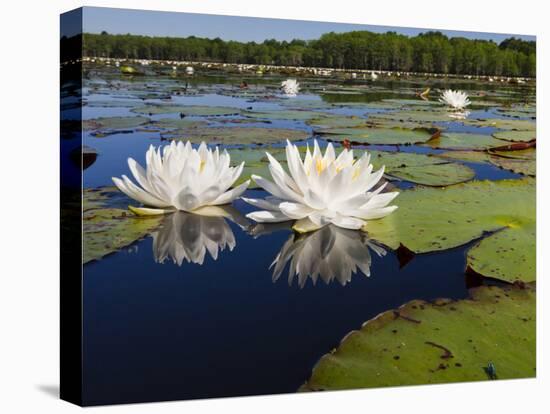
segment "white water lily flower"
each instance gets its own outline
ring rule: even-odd
[[[370,155],[366,151],[358,161],[353,158],[353,150],[344,149],[337,158],[333,145],[329,144],[323,156],[316,140],[312,154],[308,146],[303,162],[298,147],[287,141],[286,156],[290,176],[275,158],[268,153],[269,169],[274,183],[256,175],[251,176],[255,182],[273,195],[262,200],[242,198],[248,203],[264,210],[250,213],[246,216],[258,222],[279,222],[298,219],[293,228],[297,231],[302,232],[312,231],[331,223],[339,227],[350,229],[360,229],[370,220],[379,219],[393,212],[397,207],[388,205],[398,194],[398,192],[381,193],[387,184],[380,185],[376,190],[371,191],[383,176],[384,167],[374,173],[370,160]]]
[[[466,92],[450,90],[450,89],[444,91],[439,100],[442,103],[447,105],[451,108],[455,110],[462,110],[466,108],[471,103]]]
[[[297,236],[293,233],[283,246],[272,264],[274,282],[278,280],[289,262],[288,284],[292,285],[293,279],[297,278],[298,285],[302,288],[310,277],[314,286],[319,278],[327,284],[335,280],[343,286],[350,282],[353,275],[359,270],[366,276],[370,276],[371,255],[369,250],[373,250],[378,256],[384,256],[387,252],[382,248],[367,238],[365,233],[339,228],[332,224],[310,234]]]
[[[296,96],[298,93],[300,88],[299,83],[295,80],[297,79],[287,79],[281,83],[281,88],[284,94],[290,96]]]
[[[242,173],[244,162],[236,167],[230,167],[230,156],[225,149],[221,155],[218,147],[212,152],[203,141],[197,149],[192,148],[191,143],[174,142],[156,150],[152,145],[146,153],[146,170],[132,158],[128,158],[128,165],[138,185],[134,184],[125,174],[120,178],[112,177],[114,184],[124,193],[148,208],[129,208],[138,215],[147,215],[162,214],[176,210],[192,212],[205,206],[216,206],[230,203],[241,195],[247,188],[249,180],[236,187],[229,189]]]

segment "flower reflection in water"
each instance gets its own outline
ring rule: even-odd
[[[288,282],[291,286],[296,276],[299,287],[303,287],[310,277],[314,286],[319,278],[328,284],[335,279],[343,286],[350,282],[352,275],[356,273],[358,269],[367,276],[370,276],[371,257],[370,250],[374,251],[380,257],[385,255],[386,251],[369,239],[365,233],[341,228],[334,225],[328,225],[312,233],[301,235],[293,233],[285,243],[272,264],[273,269],[273,281],[277,281],[282,274],[288,262],[289,268]]]
[[[164,263],[167,259],[180,266],[185,262],[203,265],[207,251],[213,260],[217,260],[219,252],[228,248],[231,252],[236,245],[235,236],[226,218],[234,222],[244,229],[249,223],[237,210],[230,206],[210,207],[201,209],[200,214],[196,214],[179,211],[168,215],[164,220],[159,230],[152,234],[154,259],[158,263]]]

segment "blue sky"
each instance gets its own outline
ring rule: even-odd
[[[155,36],[185,37],[193,35],[199,37],[213,38],[219,37],[225,40],[248,41],[255,41],[260,42],[266,39],[289,40],[296,38],[305,40],[314,39],[327,32],[345,32],[355,30],[368,30],[374,32],[380,32],[395,31],[403,34],[413,36],[430,29],[403,28],[397,27],[351,24],[318,22],[260,18],[226,16],[172,12],[151,11],[89,7],[84,7],[83,32],[94,33],[99,33],[104,30],[113,34],[124,34],[128,33]],[[450,37],[463,37],[481,39],[492,39],[497,43],[512,35],[491,33],[439,30]],[[528,40],[535,40],[535,36],[521,35],[513,35]]]

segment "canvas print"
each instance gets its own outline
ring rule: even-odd
[[[392,27],[85,7],[62,16],[61,96],[62,222],[62,392],[69,401],[89,405],[338,390],[536,377],[535,315],[536,293],[536,45],[535,36]]]

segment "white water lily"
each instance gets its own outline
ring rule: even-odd
[[[134,184],[125,174],[120,178],[112,177],[114,184],[125,194],[143,204],[146,208],[129,207],[132,211],[139,215],[151,215],[162,214],[176,210],[193,212],[206,206],[216,206],[230,203],[241,195],[247,188],[249,180],[231,189],[230,188],[242,173],[244,162],[236,167],[230,167],[230,156],[225,149],[222,154],[217,147],[214,151],[208,148],[204,142],[196,149],[192,148],[191,143],[173,142],[171,144],[157,149],[151,145],[146,154],[146,170],[132,158],[128,158],[128,165],[138,185]]]
[[[300,88],[299,84],[296,79],[287,79],[281,83],[281,88],[284,94],[288,96],[296,96],[298,93]]]
[[[370,276],[371,257],[370,250],[374,251],[379,256],[384,256],[387,252],[382,248],[367,238],[365,233],[339,228],[332,224],[310,234],[297,236],[293,233],[283,246],[272,264],[274,282],[278,280],[289,262],[288,284],[292,285],[293,278],[297,278],[298,285],[302,288],[310,277],[314,286],[319,278],[327,284],[335,280],[343,286],[350,282],[353,275],[359,270],[366,276]]]
[[[388,205],[398,194],[398,192],[382,193],[386,183],[371,191],[384,175],[384,167],[374,173],[370,160],[370,155],[366,151],[358,161],[354,159],[353,150],[344,149],[337,158],[333,145],[329,144],[323,156],[316,140],[314,143],[314,150],[312,154],[308,146],[303,162],[298,147],[287,141],[286,155],[290,176],[275,158],[268,153],[269,169],[274,182],[253,174],[254,181],[272,195],[264,199],[254,199],[242,198],[248,203],[264,210],[250,213],[246,216],[258,222],[279,222],[291,220],[297,220],[293,228],[300,232],[312,231],[331,223],[339,227],[350,229],[360,229],[370,220],[379,219],[393,212],[397,207]]]
[[[471,104],[468,96],[465,92],[461,91],[455,91],[450,89],[444,91],[439,100],[441,103],[445,104],[451,108],[455,110],[464,110],[467,106]]]

